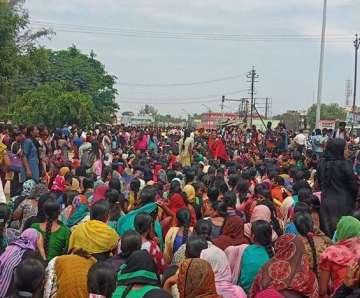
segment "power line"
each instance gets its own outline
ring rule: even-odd
[[[318,41],[320,37],[319,35],[311,34],[235,34],[213,33],[176,32],[162,31],[144,30],[120,28],[92,26],[84,25],[59,23],[40,21],[32,21],[31,24],[37,26],[53,26],[57,28],[56,30],[61,32],[109,35],[117,35],[125,37],[148,38],[188,39],[211,40],[245,41],[247,42],[251,41],[256,42],[283,41]],[[334,34],[329,36],[330,41],[339,42],[347,42],[351,37],[351,35],[341,34]]]
[[[177,83],[164,83],[160,84],[152,83],[146,83],[126,82],[118,82],[118,84],[122,85],[138,87],[166,87],[187,86],[201,85],[231,80],[242,77],[244,75],[232,75],[234,76],[229,76],[221,78],[208,80],[191,82]]]
[[[138,101],[126,100],[122,100],[121,98],[117,100],[118,103],[135,104],[142,104],[161,105],[175,105],[173,104],[175,103],[170,100],[166,102],[155,102],[150,99],[147,101]],[[209,103],[218,102],[218,99],[212,99],[214,100],[195,101],[190,102],[188,101],[176,101],[176,104],[200,104]]]
[[[144,98],[122,97],[118,98],[118,101],[123,103],[146,104],[181,104],[191,104],[200,103],[213,102],[218,101],[218,97],[222,96],[222,94],[214,94],[210,95],[206,95],[197,97],[189,97],[191,98],[184,97],[170,98],[172,97],[166,98],[162,98],[163,101],[157,101],[153,100],[156,98],[147,97],[149,98]],[[237,90],[229,92],[225,92],[225,94],[232,95],[242,93],[248,91],[247,89],[243,89],[241,90]]]

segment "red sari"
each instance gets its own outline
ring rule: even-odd
[[[208,142],[208,147],[214,159],[219,159],[225,161],[229,160],[229,156],[228,155],[224,144],[221,138],[219,137],[214,141],[210,138]]]
[[[289,234],[287,234],[280,237],[275,244],[275,256],[263,266],[256,276],[249,294],[249,298],[254,298],[259,293],[267,289],[272,288],[282,293],[285,292],[294,292],[303,296],[313,298],[319,298],[319,293],[318,282],[314,272],[311,271],[305,251],[304,245],[301,237]]]

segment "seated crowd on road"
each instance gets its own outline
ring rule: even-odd
[[[360,297],[360,216],[358,191],[360,183],[360,161],[355,138],[350,138],[343,124],[337,131],[291,132],[281,123],[274,129],[269,121],[266,130],[250,126],[204,130],[169,128],[133,128],[99,125],[88,130],[75,125],[52,129],[46,127],[2,125],[0,136],[0,297],[119,298],[157,297],[204,298],[340,297]]]

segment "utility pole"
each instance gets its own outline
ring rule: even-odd
[[[265,119],[268,119],[268,112],[269,98],[264,99],[266,100],[265,105]]]
[[[350,106],[350,98],[352,94],[351,84],[352,84],[351,80],[346,80],[345,89],[345,106],[348,107]]]
[[[222,98],[221,107],[222,121],[224,121],[224,107],[225,97],[223,94]]]
[[[252,83],[251,84],[251,87],[249,91],[250,97],[250,126],[252,126],[253,118],[254,99],[255,91],[255,82],[258,82],[255,80],[259,77],[256,73],[255,67],[253,66],[252,70],[247,74],[248,82]]]
[[[321,112],[321,101],[322,97],[323,77],[323,69],[324,57],[325,43],[326,23],[326,22],[327,0],[324,0],[323,7],[323,13],[322,32],[321,39],[320,60],[319,66],[318,87],[317,99],[316,120],[316,128],[320,128]]]
[[[354,43],[355,51],[355,62],[354,77],[354,81],[353,100],[352,110],[353,116],[353,125],[355,121],[355,108],[356,102],[357,84],[357,68],[358,52],[360,45],[360,40],[358,36],[358,34],[354,35],[356,36]]]

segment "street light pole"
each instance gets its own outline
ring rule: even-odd
[[[208,128],[210,131],[210,118],[211,108],[208,106],[204,104],[201,105],[204,106],[208,111],[208,118],[207,116],[208,120]]]
[[[316,120],[316,128],[320,128],[321,112],[321,100],[322,96],[323,78],[323,69],[324,57],[325,43],[326,23],[327,4],[327,0],[324,0],[323,7],[323,13],[322,32],[321,39],[320,60],[319,67],[318,86],[317,99]]]
[[[356,34],[356,37],[354,42],[355,52],[355,60],[354,79],[354,86],[353,97],[352,114],[353,114],[352,121],[354,125],[355,119],[355,108],[356,104],[357,86],[357,72],[358,56],[358,52],[360,45],[360,40],[358,36],[358,34]]]

